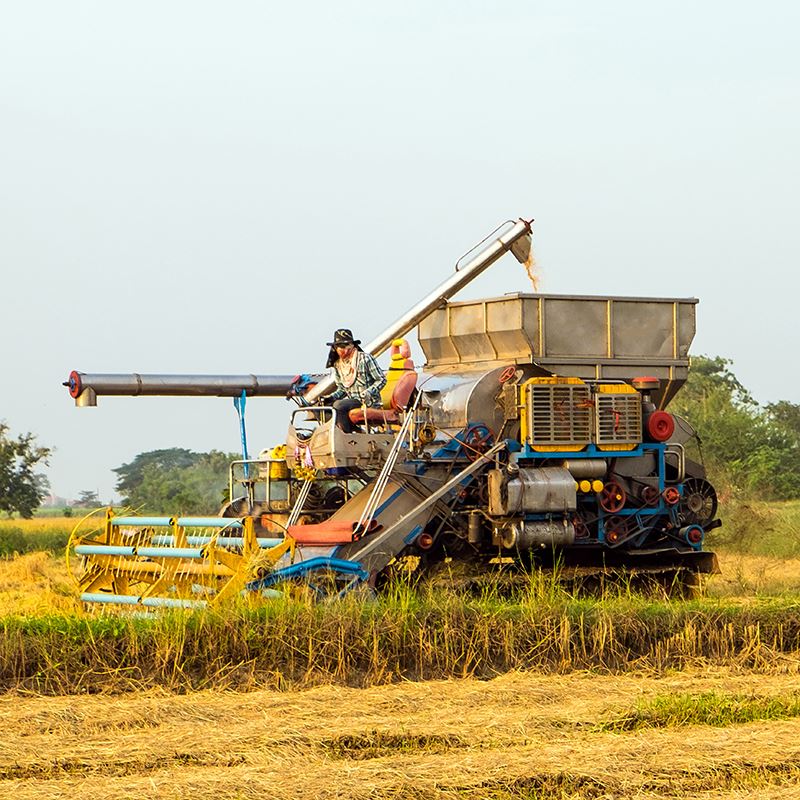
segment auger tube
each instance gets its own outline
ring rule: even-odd
[[[64,384],[78,407],[95,407],[99,396],[198,396],[239,397],[243,392],[248,396],[285,397],[292,387],[296,376],[282,375],[190,375],[168,374],[91,374],[73,370]],[[422,320],[482,273],[505,253],[511,251],[520,262],[525,262],[530,252],[531,222],[521,219],[516,222],[508,221],[509,228],[494,239],[476,255],[365,346],[365,350],[377,356],[384,352],[393,340],[408,333]],[[304,395],[309,403],[329,392],[333,386],[333,378],[328,375],[313,375],[319,381]]]
[[[365,346],[364,350],[377,357],[387,349],[395,338],[402,337],[414,328],[418,323],[482,273],[508,251],[512,251],[517,259],[524,264],[530,252],[531,222],[520,219],[505,232],[495,239],[468,262],[416,304],[407,312]],[[331,376],[326,376],[308,391],[304,396],[310,404],[317,398],[329,392],[335,383]]]

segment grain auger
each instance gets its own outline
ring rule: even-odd
[[[75,550],[91,562],[80,583],[86,600],[128,603],[127,597],[205,601],[243,589],[264,595],[298,581],[322,597],[337,597],[359,586],[378,588],[397,570],[426,576],[444,562],[462,564],[466,571],[480,576],[501,566],[545,567],[555,563],[578,570],[643,572],[668,582],[716,570],[715,556],[704,549],[705,535],[719,525],[716,495],[701,465],[689,459],[684,448],[695,431],[665,408],[687,378],[697,299],[597,297],[515,293],[475,301],[451,302],[451,296],[509,250],[524,264],[530,256],[531,224],[521,220],[498,231],[448,279],[364,347],[375,355],[391,350],[382,408],[349,411],[357,432],[345,433],[336,423],[336,410],[318,401],[333,385],[326,376],[176,376],[70,374],[69,388],[78,405],[94,405],[101,394],[217,395],[235,398],[240,419],[244,457],[231,464],[229,501],[222,511],[222,528],[189,534],[191,521],[161,518],[164,525],[115,525],[112,516],[101,533],[78,541],[78,548],[120,547],[119,553]],[[291,415],[284,443],[249,459],[244,432],[244,398],[260,395],[303,398]],[[415,367],[406,336],[414,327],[426,362]],[[130,578],[135,572],[153,574],[141,592]],[[154,547],[188,551],[173,559]]]

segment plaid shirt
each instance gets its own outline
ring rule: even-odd
[[[331,371],[336,383],[336,390],[327,397],[332,402],[347,397],[354,399],[370,407],[382,405],[380,390],[386,385],[386,378],[375,357],[368,353],[359,350],[356,379],[352,386],[345,388],[335,364]]]

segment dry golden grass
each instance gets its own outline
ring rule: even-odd
[[[245,694],[202,692],[181,696],[153,693],[116,697],[84,696],[49,698],[8,695],[0,700],[0,795],[21,800],[155,798],[418,798],[630,798],[701,797],[716,800],[739,797],[793,798],[800,796],[800,720],[751,723],[724,728],[690,726],[621,733],[600,732],[596,724],[611,715],[627,713],[641,699],[677,693],[726,692],[782,695],[800,690],[800,677],[741,675],[719,670],[676,674],[667,677],[570,675],[547,677],[513,673],[488,682],[463,681],[404,684],[362,690],[328,686],[291,694],[262,691]]]
[[[748,554],[722,550],[718,555],[721,570],[721,574],[709,578],[706,585],[711,596],[727,597],[747,597],[754,596],[800,594],[800,558],[780,558],[769,556]]]
[[[0,519],[0,532],[12,529],[20,529],[26,533],[50,533],[66,531],[71,531],[79,521],[80,517],[36,517],[29,519],[14,518],[10,519]]]
[[[659,678],[641,673],[614,676],[577,673],[551,676],[511,673],[490,681],[433,681],[356,689],[330,685],[291,693],[261,690],[248,693],[205,691],[182,695],[151,691],[113,696],[67,695],[47,698],[12,692],[0,697],[0,796],[20,800],[94,800],[208,798],[248,800],[258,798],[362,798],[372,800],[567,800],[695,798],[712,800],[800,798],[800,719],[761,721],[721,728],[693,725],[622,732],[601,731],[600,723],[631,712],[643,700],[675,694],[724,693],[781,697],[800,691],[800,658],[765,648],[759,675],[740,670],[698,667]],[[80,612],[63,560],[39,552],[0,562],[0,602],[5,613]],[[800,560],[722,552],[722,575],[709,580],[710,595],[746,599],[761,594],[797,594],[800,583]],[[701,651],[709,642],[678,641],[671,644]]]
[[[77,612],[82,604],[78,601],[74,583],[69,579],[64,560],[55,558],[48,553],[34,552],[6,560],[0,560],[0,607],[4,614],[18,614],[29,615],[53,612]]]

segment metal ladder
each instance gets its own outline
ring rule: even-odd
[[[407,409],[401,426],[393,442],[386,460],[377,477],[369,498],[355,527],[357,533],[362,534],[368,530],[386,486],[399,456],[403,441],[407,435],[413,421],[416,410],[423,392],[417,392],[415,399],[410,409]]]

